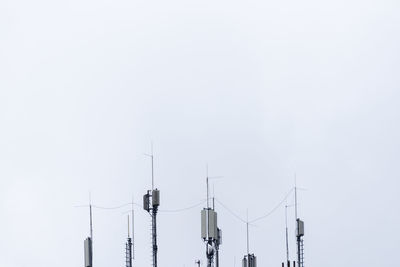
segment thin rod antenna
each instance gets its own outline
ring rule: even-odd
[[[296,221],[298,217],[297,208],[297,181],[296,172],[295,175],[295,217]]]
[[[247,253],[249,256],[249,227],[248,212],[248,208],[247,211],[247,219],[246,223],[247,239]]]
[[[153,146],[153,142],[151,142],[151,163],[152,179],[152,190],[154,190],[154,161]]]
[[[206,164],[206,179],[207,193],[207,197],[206,195],[207,199],[207,209],[209,209],[209,184],[208,169],[208,164]]]
[[[151,141],[151,154],[144,153],[144,155],[150,157],[151,159],[151,171],[152,187],[152,192],[154,189],[154,159],[153,148],[153,144]]]
[[[93,260],[93,232],[92,215],[92,207],[91,196],[91,192],[89,192],[89,204],[90,220],[90,237],[91,243],[90,250],[90,254],[92,258],[92,262]],[[91,264],[93,267],[93,262]]]
[[[89,191],[89,203],[90,219],[90,237],[93,243],[93,232],[92,217],[92,207],[91,198],[91,194]]]
[[[209,200],[210,199],[209,194],[210,194],[209,191],[209,181],[210,179],[214,179],[223,178],[223,176],[215,176],[209,177],[208,164],[207,162],[206,167],[206,183],[207,191],[206,189],[207,195],[206,194],[207,205],[207,209],[210,209],[210,205]],[[214,196],[213,198],[213,203],[214,201]],[[214,207],[214,202],[213,204],[213,209]],[[214,187],[213,188],[213,193],[214,191]],[[212,185],[214,186],[214,184]]]
[[[129,214],[127,215],[127,219],[128,233],[128,238],[130,238],[130,225]]]
[[[213,203],[213,210],[215,210],[215,191],[214,182],[213,184],[213,200],[212,205]]]
[[[132,248],[133,246],[132,251],[132,258],[135,259],[135,213],[133,209],[133,206],[135,202],[134,203],[133,194],[132,196],[132,245],[133,243]]]
[[[287,262],[289,262],[289,252],[288,237],[288,225],[287,214],[287,210],[288,206],[286,204],[285,207],[285,217],[286,233],[286,250]]]

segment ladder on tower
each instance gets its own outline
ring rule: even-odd
[[[132,244],[130,239],[129,237],[128,242],[126,242],[126,267],[132,267]]]
[[[304,267],[304,241],[302,238],[300,241],[300,260],[299,267]]]

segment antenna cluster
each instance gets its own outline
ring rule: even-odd
[[[219,267],[219,247],[222,243],[222,229],[218,228],[217,219],[217,213],[215,210],[215,202],[213,196],[213,207],[211,208],[209,204],[209,179],[221,178],[219,177],[209,177],[208,172],[208,166],[207,164],[206,179],[206,189],[207,203],[207,207],[201,211],[201,237],[205,243],[206,247],[207,266],[209,267],[214,266],[214,258],[215,260],[215,266]]]
[[[152,222],[151,229],[152,227],[152,253],[153,267],[157,267],[157,254],[158,250],[157,241],[157,227],[156,220],[157,216],[158,208],[160,204],[160,191],[156,188],[155,190],[154,187],[154,159],[153,150],[151,155],[145,154],[151,158],[151,173],[152,185],[152,189],[147,191],[147,192],[143,197],[143,209],[147,211],[151,216]]]
[[[298,261],[293,261],[293,267],[296,267],[296,262],[298,267],[304,267],[304,239],[303,241],[304,233],[304,221],[301,220],[298,216],[298,210],[297,191],[298,189],[296,179],[296,173],[295,176],[295,184],[294,191],[295,201],[294,205],[295,209],[296,231],[296,248],[297,260]],[[292,206],[289,206],[286,203],[285,208],[285,220],[286,250],[286,267],[290,267],[289,247],[288,228],[288,224],[287,209]],[[282,262],[282,267],[285,267],[285,263]]]
[[[213,194],[212,201],[212,206],[210,206],[209,185],[209,180],[221,177],[209,177],[208,172],[208,167],[207,165],[206,184],[206,207],[201,210],[201,237],[205,245],[205,253],[207,260],[207,267],[219,267],[219,249],[222,242],[222,231],[218,226],[218,216],[215,207],[215,194]],[[160,191],[154,187],[154,158],[153,153],[148,155],[151,159],[151,190],[147,190],[146,194],[143,195],[143,209],[149,213],[151,217],[152,255],[152,263],[153,267],[157,267],[157,255],[158,251],[157,240],[157,215],[160,204]],[[293,189],[286,195],[283,201],[270,212],[249,222],[248,211],[246,221],[242,219],[225,206],[217,199],[220,204],[232,214],[246,224],[246,253],[243,257],[242,262],[242,267],[257,267],[257,258],[254,253],[250,253],[250,240],[249,225],[254,222],[267,217],[279,207],[287,198]],[[293,261],[293,267],[296,267],[296,262],[299,267],[304,267],[304,222],[298,217],[297,202],[297,185],[295,182],[294,193],[294,201],[296,225],[296,243],[297,261]],[[134,218],[134,202],[132,197],[132,207],[131,214],[127,216],[127,238],[125,244],[125,267],[133,267],[133,260],[135,259]],[[93,222],[91,197],[89,195],[89,216],[90,234],[84,241],[84,267],[93,267]],[[286,250],[286,264],[282,261],[282,267],[290,267],[291,263],[290,259],[289,250],[288,217],[288,208],[294,206],[285,204],[285,228]],[[196,260],[195,264],[199,267],[201,266],[201,260]],[[190,208],[197,207],[200,203]],[[110,209],[118,208],[126,205],[124,205]],[[102,208],[97,206],[94,207]]]
[[[256,267],[257,265],[257,259],[255,255],[254,254],[250,254],[250,250],[249,233],[249,223],[248,216],[248,212],[247,210],[246,217],[247,217],[246,224],[246,234],[247,254],[245,255],[244,256],[242,260],[242,267]]]

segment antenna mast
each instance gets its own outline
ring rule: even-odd
[[[144,154],[147,156],[151,158],[151,171],[152,185],[152,189],[147,191],[147,192],[143,197],[143,206],[144,210],[148,211],[151,216],[152,220],[152,239],[153,263],[153,267],[157,267],[157,251],[158,253],[157,238],[156,217],[160,203],[160,191],[156,188],[155,190],[154,187],[154,164],[153,145],[151,145],[151,149],[152,151],[150,155],[148,154]],[[150,198],[151,200],[151,205],[150,202]]]
[[[128,228],[127,226],[128,232],[128,238],[130,238],[130,227],[129,214],[127,216],[127,224]]]
[[[126,251],[125,249],[126,257],[126,267],[132,267],[132,240],[130,236],[130,230],[129,215],[127,216],[128,222],[128,236],[126,244]]]
[[[84,261],[85,267],[93,267],[93,263],[92,265],[93,259],[93,241],[92,243],[93,235],[92,215],[92,213],[91,196],[89,192],[89,205],[90,225],[90,236],[85,239],[84,242]]]
[[[297,208],[298,204],[297,199],[297,189],[296,172],[295,175],[295,207],[296,227],[296,232],[297,252],[297,257],[298,267],[304,267],[304,244],[303,240],[304,232],[304,222],[298,218],[298,213]]]
[[[206,166],[206,188],[207,186],[206,191],[207,207],[208,210],[209,208],[209,183],[208,168],[208,163]]]
[[[132,195],[132,259],[136,258],[135,257],[135,246],[134,242],[135,244],[134,229],[134,198]]]
[[[247,250],[247,254],[243,257],[242,264],[243,267],[256,267],[257,265],[256,261],[257,259],[255,255],[254,254],[250,254],[249,245],[249,226],[248,213],[248,209],[246,213],[247,214],[246,227],[246,232]]]
[[[295,218],[297,221],[298,216],[297,215],[297,183],[296,172],[295,174],[295,189],[294,187],[295,191]]]
[[[93,242],[93,232],[92,217],[92,208],[91,199],[91,195],[89,192],[89,203],[90,219],[90,237]]]
[[[286,234],[286,253],[287,263],[289,263],[289,251],[288,236],[288,227],[287,214],[287,210],[288,206],[286,204],[285,207],[285,218]]]
[[[246,234],[247,238],[247,253],[249,256],[249,228],[248,213],[248,208],[247,211],[247,215],[246,228],[247,236]]]
[[[151,156],[150,154],[151,158],[151,168],[152,184],[152,190],[154,190],[154,160],[153,147],[153,143],[151,143]]]
[[[216,267],[219,267],[219,247],[222,243],[222,231],[218,228],[217,223],[217,212],[214,211],[215,205],[214,199],[216,198],[213,195],[213,206],[214,207],[210,208],[209,197],[209,179],[214,178],[221,178],[219,177],[209,177],[208,172],[208,163],[206,166],[206,187],[207,207],[201,211],[201,237],[206,245],[207,267],[214,266],[214,259],[215,257]]]

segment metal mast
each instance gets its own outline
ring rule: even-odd
[[[90,211],[90,237],[93,242],[93,232],[92,217],[92,206],[90,203],[89,207]]]
[[[128,217],[128,236],[126,244],[126,267],[132,267],[132,240],[130,236],[130,229],[129,214]]]
[[[208,177],[208,166],[207,164],[206,171],[206,187],[207,207],[201,211],[201,237],[205,243],[206,247],[207,267],[215,266],[214,261],[214,257],[216,260],[216,267],[219,267],[219,256],[218,249],[219,251],[219,246],[222,242],[222,232],[217,226],[217,213],[214,209],[215,205],[214,198],[213,196],[213,206],[214,207],[210,208],[209,197],[209,179],[214,178],[220,178],[218,177]]]
[[[287,214],[287,210],[288,206],[286,204],[285,207],[285,218],[286,234],[286,253],[287,263],[289,263],[289,251],[288,236],[288,225]]]
[[[134,199],[132,195],[132,259],[135,259],[135,239],[134,235],[135,237],[134,230]]]
[[[296,228],[296,232],[297,252],[297,257],[298,267],[304,267],[304,245],[303,241],[304,231],[304,222],[298,218],[298,213],[297,208],[298,204],[297,199],[297,190],[296,173],[295,176],[295,208]]]
[[[246,224],[246,228],[247,236],[246,234],[247,244],[247,254],[249,254],[249,229],[248,214],[248,209],[247,211],[247,217],[246,215],[247,219]]]
[[[160,191],[156,188],[155,190],[154,187],[154,163],[153,146],[152,148],[152,152],[149,156],[149,154],[145,154],[145,155],[150,157],[151,159],[151,171],[152,185],[152,189],[147,191],[147,192],[143,197],[143,208],[147,211],[148,211],[151,216],[152,222],[152,245],[153,267],[157,267],[157,254],[158,250],[157,243],[157,237],[156,216],[158,211],[158,207],[160,204]],[[150,197],[151,199],[151,206],[150,203]]]
[[[87,267],[93,267],[93,240],[93,231],[92,216],[92,212],[91,197],[89,193],[89,207],[90,227],[90,236],[85,239],[84,242],[84,266]]]
[[[297,263],[299,267],[301,267],[300,264],[300,242],[298,234],[298,223],[297,206],[297,185],[296,172],[295,174],[295,207],[295,211],[296,229],[296,237],[297,259]]]
[[[215,258],[216,256],[216,267],[219,267],[219,247],[222,243],[222,231],[217,225],[217,236],[215,240],[214,241],[215,249],[216,253]],[[214,185],[213,187],[213,208],[212,208],[215,212],[215,198]],[[216,212],[215,213],[216,215]]]
[[[243,258],[242,263],[242,267],[256,267],[257,265],[256,261],[256,257],[254,254],[250,254],[249,245],[249,224],[248,215],[248,211],[247,209],[247,214],[246,229],[247,253]]]

